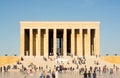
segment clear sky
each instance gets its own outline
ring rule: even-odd
[[[19,55],[20,49],[20,21],[99,21],[101,22],[100,29],[100,37],[101,54],[103,55],[107,54],[107,53],[112,55],[115,54],[115,53],[120,55],[120,30],[119,32],[120,26],[120,1],[118,0],[0,0],[0,55],[6,55],[4,54],[12,55],[16,54]]]

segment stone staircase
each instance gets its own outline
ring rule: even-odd
[[[27,65],[30,65],[32,63],[38,67],[40,66],[44,68],[45,70],[47,65],[48,68],[54,69],[54,65],[56,65],[56,66],[61,64],[65,66],[63,67],[71,67],[71,66],[75,68],[76,68],[76,67],[78,63],[77,61],[77,64],[73,64],[72,61],[74,59],[78,61],[76,56],[72,58],[70,56],[62,57],[61,57],[57,59],[54,58],[56,57],[49,57],[49,59],[47,58],[46,57],[47,61],[44,60],[43,56],[39,57],[37,56],[33,57],[35,56],[24,56],[23,59],[24,57],[24,61],[21,61],[24,66],[27,67],[29,66]],[[107,67],[112,67],[113,65],[113,64],[106,62],[103,60],[101,59],[103,58],[97,58],[94,56],[89,56],[91,57],[87,57],[86,60],[86,65],[89,69],[90,66],[96,67],[94,66],[103,67],[105,65],[109,66]],[[81,65],[78,66],[80,67],[85,67],[85,64],[81,64]],[[98,62],[99,64],[100,65],[96,65],[95,62]],[[59,64],[57,63],[59,60]],[[69,63],[69,64],[66,63],[70,62]]]

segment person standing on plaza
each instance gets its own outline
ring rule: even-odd
[[[113,74],[113,69],[111,67],[110,72],[110,74]]]
[[[39,78],[43,78],[43,74],[44,73],[40,72]]]
[[[43,78],[45,78],[46,74],[44,70],[43,73]]]
[[[91,78],[91,72],[89,70],[88,74],[88,78]]]
[[[25,71],[24,69],[24,74],[25,74],[24,78],[27,78],[28,73],[27,68]]]
[[[29,72],[31,77],[32,75],[33,77],[33,72],[31,68]]]
[[[55,72],[53,70],[52,74],[52,78],[55,78]]]
[[[49,72],[47,72],[46,77],[46,78],[50,78],[50,76]]]
[[[58,71],[56,71],[55,74],[55,78],[58,78]]]
[[[92,73],[92,66],[90,66],[90,70]]]
[[[85,70],[84,74],[84,78],[87,78],[87,72]]]
[[[93,77],[94,78],[96,78],[96,72],[94,70]]]

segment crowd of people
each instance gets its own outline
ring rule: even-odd
[[[31,63],[27,66],[29,67],[25,67],[22,63],[17,63],[23,66],[20,68],[19,69],[23,74],[24,74],[24,78],[27,78],[28,75],[32,76],[36,71],[37,71],[41,72],[39,74],[39,78],[58,78],[58,73],[64,71],[70,71],[79,70],[79,74],[84,76],[84,78],[96,78],[97,76],[97,72],[101,74],[102,73],[108,73],[112,74],[115,72],[113,71],[118,71],[119,69],[119,67],[114,64],[113,67],[110,68],[106,65],[102,66],[104,67],[99,66],[100,63],[98,61],[94,61],[95,66],[89,66],[91,67],[86,66],[86,62],[87,62],[85,58],[80,58],[78,57],[77,59],[73,58],[70,64],[70,61],[67,62],[68,66],[70,67],[64,66],[64,65],[57,61],[57,63],[58,64],[54,65],[54,69],[47,64],[45,67],[45,68],[41,66],[37,67],[35,64]],[[2,72],[3,71],[7,72],[11,67],[9,65],[7,66],[0,67],[0,71]],[[54,61],[56,60],[49,57],[48,59],[44,57],[42,58],[46,61],[49,60]],[[19,68],[17,66],[13,65],[14,70],[15,69],[17,69]],[[69,65],[73,64],[75,65],[73,66],[69,66]],[[25,61],[23,60],[25,59],[21,58],[22,61]],[[81,66],[85,65],[84,66],[84,67]],[[46,69],[48,70],[45,70]]]

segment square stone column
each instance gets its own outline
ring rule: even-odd
[[[80,46],[81,48],[80,43],[81,45],[80,36],[81,38],[80,33],[80,29],[78,29],[77,38],[77,56],[81,56],[81,52],[80,49],[81,49]]]
[[[90,33],[90,29],[87,29],[87,46],[86,50],[87,50],[85,54],[86,56],[90,56],[90,46],[91,40]]]
[[[48,29],[44,30],[46,31],[45,36],[45,42],[44,46],[45,44],[44,49],[44,56],[47,57],[48,57],[48,53],[49,47],[48,48],[49,43],[49,39],[48,38],[49,34],[48,33]]]
[[[75,51],[75,29],[70,29],[72,30],[71,35],[71,53],[74,57]]]
[[[25,30],[24,27],[23,29],[21,25],[20,36],[20,56],[25,56],[25,51],[24,47],[25,43],[25,37],[24,39],[25,35],[25,31],[24,33]]]
[[[53,34],[54,32],[53,37],[54,37],[53,40],[53,49],[54,57],[56,57],[56,48],[57,50],[56,46],[56,42],[57,38],[56,40],[57,33],[55,32],[58,30],[54,29],[54,30]]]
[[[94,49],[94,55],[98,55],[96,56],[100,55],[100,47],[99,49],[100,43],[100,37],[99,39],[100,34],[99,29],[96,29],[95,32],[95,36],[94,43],[95,41],[94,46],[95,44]]]
[[[38,29],[37,38],[37,40],[36,45],[37,43],[36,52],[36,56],[40,56],[40,48],[41,50],[40,43],[41,45],[40,37],[41,33],[39,32],[42,30]]]
[[[30,29],[30,51],[29,55],[32,56],[33,54],[33,29]]]
[[[83,56],[83,29],[81,27],[80,32],[80,48],[79,46],[80,50],[79,56]]]
[[[67,33],[66,35],[67,32],[66,31],[68,30],[64,29],[63,38],[63,56],[66,56],[67,54]]]

